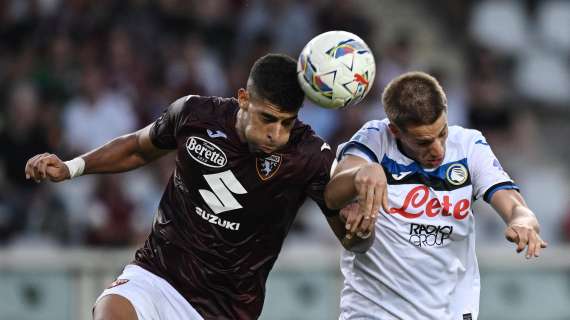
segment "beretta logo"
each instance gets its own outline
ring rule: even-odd
[[[210,167],[219,168],[224,167],[227,163],[227,158],[225,154],[219,147],[212,143],[202,138],[193,136],[189,137],[186,143],[186,148],[189,154],[193,159],[202,164]]]

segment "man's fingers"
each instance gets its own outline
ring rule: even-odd
[[[538,240],[534,231],[530,231],[532,232],[529,232],[528,241],[528,250],[527,248],[526,258],[529,259],[532,257],[534,257],[536,254],[536,250],[538,246]]]
[[[388,192],[387,188],[384,188],[382,191],[382,206],[385,212],[388,213],[389,211],[388,196]]]
[[[43,157],[45,158],[40,159],[38,165],[38,171],[42,180],[45,179],[46,179],[47,173],[47,167],[49,162],[47,157]]]
[[[375,189],[371,186],[367,186],[366,193],[365,206],[360,208],[359,216],[357,217],[358,221],[354,223],[351,227],[351,233],[356,234],[354,233],[361,232],[367,229],[370,221],[375,213]]]
[[[40,178],[39,165],[40,161],[44,155],[43,154],[33,160],[32,165],[32,173],[33,179],[37,182],[41,181],[40,180]]]
[[[31,171],[33,161],[38,157],[41,155],[36,155],[28,160],[25,167],[25,171],[26,179],[28,179],[32,178],[32,169]]]
[[[536,250],[534,254],[535,257],[539,257],[541,252],[544,247],[545,249],[547,245],[546,242],[543,241],[539,234],[536,235],[537,241]]]
[[[371,214],[373,214],[374,198],[375,189],[371,186],[367,186],[366,195],[366,205],[363,210],[361,210],[365,217],[370,218]]]
[[[356,233],[359,226],[364,217],[362,213],[358,213],[360,214],[357,214],[351,226],[350,232],[351,234],[355,234]]]
[[[518,243],[519,238],[517,233],[510,227],[508,228],[507,228],[505,232],[505,236],[507,240],[514,243]]]
[[[371,215],[371,218],[374,219],[378,216],[380,208],[381,208],[383,199],[383,190],[376,188],[374,195],[373,204]]]
[[[347,221],[346,227],[347,231],[346,230],[347,238],[351,239],[354,234],[355,234],[356,230],[362,219],[362,214],[358,213],[354,214],[351,214],[349,218],[351,222]]]
[[[528,243],[529,242],[528,235],[523,231],[517,231],[517,232],[519,236],[519,241],[517,245],[517,252],[522,252]]]
[[[342,222],[346,224],[348,217],[349,216],[351,212],[356,211],[358,210],[358,206],[357,203],[351,203],[349,204],[343,208],[341,210],[339,214]]]
[[[351,239],[352,235],[352,231],[351,231],[354,225],[355,225],[359,222],[357,219],[359,215],[359,212],[363,206],[362,202],[364,201],[360,198],[358,204],[358,210],[349,210],[348,214],[346,218],[345,227],[347,235],[347,238]]]
[[[38,159],[42,156],[42,154],[38,154],[29,160],[27,164],[27,174],[28,174],[30,179],[34,179],[35,181],[34,171],[34,167],[37,160]]]

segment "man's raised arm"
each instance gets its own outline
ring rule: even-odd
[[[150,134],[152,124],[135,132],[121,136],[110,141],[104,145],[81,156],[69,161],[64,162],[54,154],[46,153],[36,155],[28,160],[25,167],[25,174],[27,179],[32,179],[38,182],[45,180],[57,182],[72,178],[83,174],[106,173],[117,173],[132,170],[155,160],[171,151],[157,148],[151,141]]]

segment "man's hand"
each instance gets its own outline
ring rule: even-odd
[[[364,239],[368,238],[371,234],[374,229],[375,224],[377,215],[375,215],[370,218],[366,219],[366,218],[360,220],[360,224],[353,227],[357,227],[353,233],[347,226],[345,236],[347,239],[351,239],[355,233],[357,237]],[[358,203],[354,202],[341,209],[340,213],[339,213],[341,221],[342,221],[346,224],[349,217],[354,220],[358,217],[360,207]]]
[[[538,221],[535,215],[527,206],[521,194],[515,190],[499,190],[495,192],[490,201],[491,204],[507,225],[504,233],[507,240],[517,245],[516,251],[520,253],[528,246],[526,257],[528,259],[539,256],[542,249],[547,247],[547,243],[539,237],[540,227]]]
[[[547,243],[541,239],[538,230],[539,229],[533,226],[536,225],[536,221],[526,221],[531,218],[525,219],[517,219],[511,222],[507,227],[505,231],[505,236],[507,240],[516,244],[517,246],[516,250],[518,254],[523,251],[525,247],[528,247],[526,254],[526,258],[529,259],[532,257],[539,257],[541,249],[545,248],[547,247]]]
[[[357,192],[358,206],[358,210],[350,210],[346,218],[346,226],[347,233],[351,234],[372,230],[381,205],[385,211],[388,212],[388,205],[387,182],[382,167],[378,164],[374,163],[370,163],[359,168],[354,177],[354,185]]]
[[[28,160],[25,167],[25,171],[26,179],[32,179],[38,183],[44,180],[49,180],[53,182],[59,182],[70,178],[70,174],[69,170],[62,160],[57,157],[55,154],[43,153],[35,156]]]

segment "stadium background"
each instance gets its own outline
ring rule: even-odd
[[[374,49],[378,70],[373,90],[361,105],[344,110],[330,112],[307,103],[300,116],[335,147],[368,120],[384,117],[379,95],[389,79],[407,70],[424,70],[438,77],[449,97],[449,122],[481,129],[541,220],[543,237],[552,245],[538,261],[524,261],[503,238],[503,224],[486,204],[476,203],[478,251],[482,274],[481,319],[570,319],[570,161],[570,1],[508,0],[485,1],[309,0],[218,0],[196,1],[174,0],[0,0],[0,320],[88,319],[92,301],[132,257],[132,249],[146,236],[154,211],[172,167],[172,157],[128,174],[80,178],[63,184],[36,184],[24,180],[24,165],[29,156],[49,150],[67,159],[93,148],[110,139],[148,124],[175,98],[188,94],[232,96],[245,82],[252,61],[267,52],[284,52],[296,57],[306,42],[320,32],[338,29],[355,32]],[[308,201],[300,213],[271,276],[263,319],[333,319],[337,316],[341,278],[338,268],[339,248],[316,206]]]

